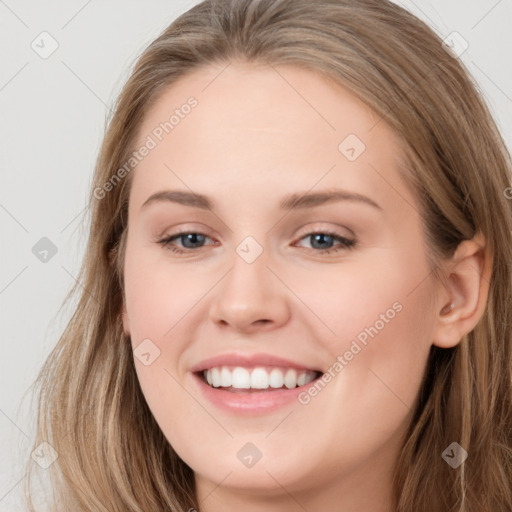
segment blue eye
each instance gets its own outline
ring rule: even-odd
[[[300,239],[309,238],[312,246],[313,246],[311,250],[318,253],[325,254],[336,252],[343,249],[349,249],[354,248],[356,243],[355,240],[348,239],[334,233],[320,231],[307,234],[306,236]],[[331,245],[336,240],[341,244],[334,247]]]
[[[176,253],[184,253],[189,251],[193,251],[198,248],[202,246],[206,238],[211,238],[201,233],[195,232],[180,232],[180,233],[166,237],[158,241],[158,243]],[[176,240],[180,240],[185,250],[183,250],[172,244]]]
[[[305,247],[309,252],[313,252],[319,254],[326,254],[354,248],[356,244],[356,240],[351,240],[334,233],[322,231],[309,233],[299,240],[310,238],[311,248]],[[156,242],[178,254],[194,252],[194,250],[202,247],[206,240],[211,238],[201,233],[195,232],[181,232],[161,239]],[[183,248],[178,247],[173,243],[177,240],[180,240]],[[335,241],[339,241],[338,246],[331,246]]]

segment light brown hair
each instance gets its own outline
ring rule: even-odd
[[[416,195],[424,223],[425,247],[435,276],[442,260],[451,256],[458,244],[480,232],[485,236],[493,263],[487,307],[477,326],[452,349],[432,348],[415,413],[395,471],[396,512],[508,512],[512,511],[512,357],[512,202],[503,195],[510,183],[511,160],[490,113],[460,61],[445,51],[438,36],[409,12],[385,0],[206,0],[176,19],[142,54],[118,99],[99,154],[90,201],[91,229],[78,284],[74,289],[79,301],[69,324],[41,370],[36,382],[40,386],[37,435],[33,448],[46,440],[60,456],[50,469],[55,497],[52,511],[143,512],[199,510],[192,471],[175,453],[151,415],[137,380],[131,347],[123,332],[120,315],[123,298],[123,263],[131,173],[100,199],[93,192],[107,182],[129,158],[144,114],[161,93],[183,75],[210,63],[226,64],[235,60],[265,65],[289,64],[312,70],[342,85],[374,110],[400,136],[407,166],[400,170]],[[455,440],[470,454],[467,460],[454,470],[441,458],[441,453]]]

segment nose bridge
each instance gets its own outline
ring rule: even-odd
[[[272,265],[272,258],[270,252],[255,238],[247,235],[236,247],[231,259],[231,269],[225,276],[212,305],[211,312],[212,319],[216,322],[227,323],[238,329],[245,329],[257,323],[278,324],[284,321],[288,313],[286,291],[269,269]]]

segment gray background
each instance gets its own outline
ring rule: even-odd
[[[20,497],[25,477],[23,463],[29,455],[34,431],[35,405],[25,393],[50,350],[56,343],[71,313],[71,307],[60,310],[63,299],[75,280],[86,241],[84,214],[93,168],[103,133],[106,114],[121,88],[137,55],[177,16],[197,2],[180,0],[124,1],[75,0],[66,2],[0,1],[1,39],[2,52],[0,63],[1,153],[0,225],[1,233],[0,304],[2,327],[0,367],[0,433],[2,450],[0,460],[0,512],[22,510]],[[512,0],[449,1],[445,0],[415,1],[398,1],[433,27],[443,38],[455,30],[470,44],[461,57],[483,92],[510,149],[512,145],[512,67],[508,58],[512,44]],[[45,60],[31,48],[32,41],[41,46],[39,34],[46,30],[58,43],[58,49]],[[41,262],[31,250],[42,237],[50,238],[58,252],[46,262]]]

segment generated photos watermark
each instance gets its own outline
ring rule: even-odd
[[[299,393],[298,400],[302,405],[306,405],[310,403],[312,398],[318,395],[326,386],[330,382],[368,345],[368,338],[372,339],[380,333],[396,316],[404,308],[400,302],[396,301],[385,312],[380,314],[378,319],[370,327],[366,327],[351,341],[350,348],[345,351],[342,355],[338,355],[335,361],[319,379],[306,390]]]
[[[160,123],[146,137],[144,142],[128,159],[103,185],[95,188],[93,194],[96,199],[101,200],[112,190],[132,171],[134,167],[144,159],[164,138],[190,114],[193,108],[197,107],[198,101],[195,97],[190,96],[187,101],[178,108],[174,109],[173,113],[167,120]]]

